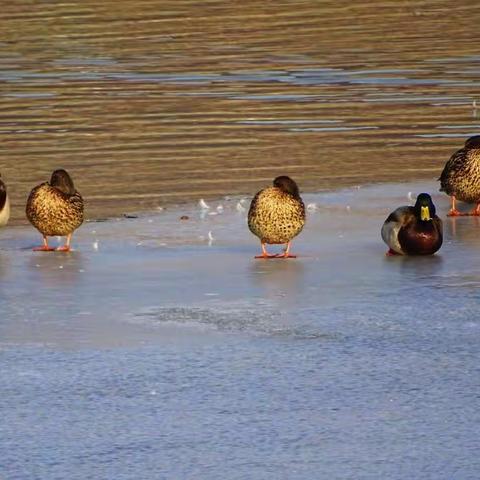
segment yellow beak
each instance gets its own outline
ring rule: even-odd
[[[422,206],[421,209],[421,220],[423,221],[427,221],[431,220],[430,211],[428,206]]]

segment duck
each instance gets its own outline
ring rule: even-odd
[[[5,226],[8,222],[10,215],[10,203],[8,194],[6,186],[0,177],[0,227]]]
[[[444,192],[451,197],[451,208],[446,216],[460,216],[467,215],[480,216],[480,134],[467,139],[464,146],[453,154],[447,162],[439,178],[441,185],[440,191]],[[469,213],[463,214],[456,209],[456,200],[476,204],[475,208]]]
[[[42,183],[33,188],[28,198],[26,208],[26,215],[30,223],[43,235],[43,245],[34,249],[34,251],[51,251],[55,250],[67,252],[71,250],[71,240],[73,232],[84,222],[84,202],[82,197],[75,187],[72,179],[65,169],[53,170],[50,181]],[[65,244],[55,249],[48,245],[48,236],[66,236]]]
[[[262,189],[256,194],[251,202],[248,214],[248,226],[251,232],[260,239],[262,254],[254,257],[259,259],[278,258],[297,258],[290,251],[292,239],[300,234],[305,224],[305,206],[300,194],[296,182],[287,176],[278,176],[273,181],[273,186]],[[266,249],[266,244],[285,244],[284,254],[269,254]]]
[[[396,255],[431,255],[438,251],[442,245],[443,241],[443,228],[442,221],[436,214],[436,209],[431,197],[428,193],[422,193],[417,196],[416,202],[414,206],[402,206],[393,211],[384,222],[381,231],[382,238],[389,248],[386,254],[387,256]]]

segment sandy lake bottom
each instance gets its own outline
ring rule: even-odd
[[[480,466],[477,427],[480,421],[479,350],[480,220],[472,218],[445,219],[445,244],[436,256],[425,258],[386,258],[378,230],[390,211],[422,191],[433,192],[439,214],[444,218],[449,202],[434,182],[367,186],[304,196],[310,210],[306,229],[292,245],[298,260],[254,261],[259,245],[246,226],[245,202],[236,197],[213,202],[203,212],[197,204],[132,218],[86,223],[74,237],[74,253],[31,253],[31,247],[41,239],[33,229],[21,226],[0,231],[0,377],[3,392],[0,404],[0,477],[7,479],[252,479],[407,479],[477,479]]]

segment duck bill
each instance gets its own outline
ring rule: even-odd
[[[423,206],[421,207],[420,216],[422,221],[429,221],[431,220],[430,211],[428,206]]]

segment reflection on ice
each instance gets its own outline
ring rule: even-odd
[[[305,288],[305,279],[303,278],[305,271],[305,266],[304,262],[298,262],[294,260],[286,260],[279,259],[275,260],[261,260],[249,263],[249,279],[260,297],[272,300],[276,298],[283,298],[282,307],[291,306],[295,304],[301,289]],[[296,250],[291,249],[294,254]],[[272,252],[274,247],[271,247]]]
[[[51,288],[58,288],[59,297],[61,300],[63,289],[76,288],[77,284],[81,279],[81,275],[84,271],[85,266],[83,260],[84,253],[78,251],[73,251],[66,255],[59,252],[55,252],[51,253],[47,252],[33,253],[28,256],[28,273],[34,285],[37,285],[36,291],[40,291]]]

